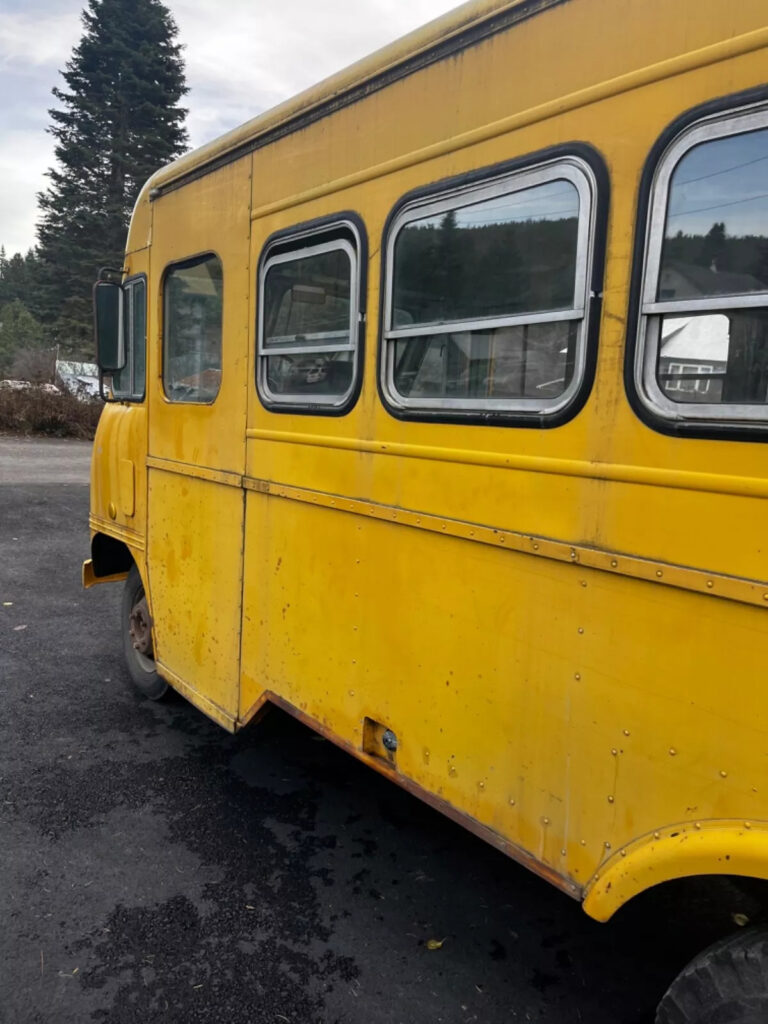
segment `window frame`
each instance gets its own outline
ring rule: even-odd
[[[256,388],[259,399],[266,409],[273,412],[333,416],[344,415],[354,407],[361,389],[364,358],[365,310],[367,274],[367,238],[363,222],[357,214],[347,211],[296,225],[273,234],[265,242],[260,255],[257,270],[256,331]],[[350,294],[349,341],[345,343],[267,345],[264,338],[265,286],[268,271],[275,266],[331,251],[345,251],[350,261]],[[280,395],[270,391],[267,374],[268,358],[278,355],[308,355],[332,352],[352,352],[352,369],[350,385],[343,395]]]
[[[195,255],[171,262],[164,267],[160,285],[162,344],[162,362],[161,375],[164,400],[171,405],[179,405],[209,407],[214,405],[220,394],[224,371],[224,262],[216,250],[206,250]],[[210,400],[202,401],[173,398],[168,394],[166,372],[168,365],[168,309],[166,295],[167,280],[173,272],[190,268],[212,259],[217,259],[221,268],[222,294],[221,327],[220,336],[220,362],[218,387],[216,393]]]
[[[694,146],[759,128],[768,128],[768,88],[762,86],[705,103],[685,112],[668,126],[654,144],[645,163],[640,184],[624,368],[625,388],[632,409],[644,423],[661,434],[707,439],[765,440],[768,432],[768,405],[695,402],[674,402],[664,394],[657,379],[662,318],[664,314],[695,315],[710,312],[737,312],[768,308],[768,288],[763,291],[682,299],[656,299],[671,177],[679,162]]]
[[[146,273],[142,272],[130,276],[123,281],[121,285],[124,293],[124,303],[128,303],[130,318],[127,326],[129,343],[126,347],[126,364],[120,373],[129,367],[130,387],[125,393],[119,393],[114,390],[114,373],[109,386],[109,398],[104,390],[102,381],[100,385],[101,394],[105,401],[111,401],[119,403],[143,403],[146,397],[148,328],[148,286]],[[137,390],[136,386],[133,338],[134,306],[133,298],[128,299],[128,291],[132,294],[139,283],[143,285],[144,293],[144,372],[141,392]]]
[[[378,385],[381,401],[392,416],[405,420],[547,428],[561,425],[575,416],[585,404],[594,380],[602,291],[606,225],[609,196],[609,178],[602,156],[590,145],[576,142],[554,147],[413,190],[402,197],[389,214],[382,236],[382,264]],[[394,286],[394,249],[400,229],[410,221],[460,208],[456,200],[468,195],[473,203],[562,179],[570,180],[580,194],[573,305],[567,309],[394,328],[391,323]],[[394,351],[397,340],[410,337],[444,335],[452,332],[570,321],[580,324],[572,383],[555,399],[518,398],[514,399],[468,399],[442,398],[409,400],[394,389]]]

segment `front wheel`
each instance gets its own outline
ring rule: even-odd
[[[660,1003],[656,1014],[656,1024],[764,1024],[768,1019],[768,928],[752,928],[735,934],[710,947],[691,962],[674,981]]]
[[[159,676],[154,658],[151,618],[142,580],[135,563],[130,570],[124,586],[121,614],[121,628],[123,648],[126,666],[133,683],[142,694],[152,700],[159,700],[165,695],[168,689],[167,683]]]

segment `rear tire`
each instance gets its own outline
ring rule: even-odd
[[[151,622],[143,584],[135,563],[130,570],[124,586],[121,613],[121,626],[123,649],[126,667],[133,684],[143,695],[153,700],[159,700],[168,692],[168,685],[157,672],[152,643]]]
[[[659,1004],[655,1024],[764,1024],[768,1019],[768,928],[752,928],[737,933],[715,944],[694,959],[677,977]]]

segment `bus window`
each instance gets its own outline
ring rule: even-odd
[[[145,393],[146,330],[146,283],[144,277],[126,281],[124,285],[124,334],[126,341],[126,362],[122,370],[112,373],[111,388],[113,397],[124,401],[143,401]]]
[[[656,169],[651,195],[635,376],[636,386],[646,407],[657,416],[683,424],[768,425],[768,192],[764,184],[768,160],[768,111],[764,107],[700,121],[679,135],[667,149]]]
[[[164,285],[164,355],[163,378],[165,394],[172,402],[209,403],[214,401],[219,390],[221,374],[222,312],[223,282],[221,261],[211,254],[170,267],[166,273]]]
[[[268,244],[262,259],[259,286],[259,351],[258,388],[261,399],[268,408],[274,407],[337,411],[347,406],[354,392],[357,378],[360,303],[359,238],[352,226],[337,226]]]
[[[520,414],[551,415],[571,405],[584,380],[587,313],[595,187],[590,168],[581,161],[566,159],[407,201],[393,220],[388,237],[382,390],[393,411],[417,410],[425,414]]]

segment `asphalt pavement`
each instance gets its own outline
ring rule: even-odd
[[[88,444],[0,439],[0,825],[0,1021],[12,1024],[85,1024],[167,1024],[499,1024],[526,1020],[562,1024],[652,1024],[654,1005],[682,963],[705,939],[701,926],[694,945],[654,908],[630,908],[606,926],[591,922],[576,903],[279,712],[232,738],[177,695],[155,704],[132,692],[120,661],[118,618],[120,584],[81,590],[79,565],[88,554]]]

